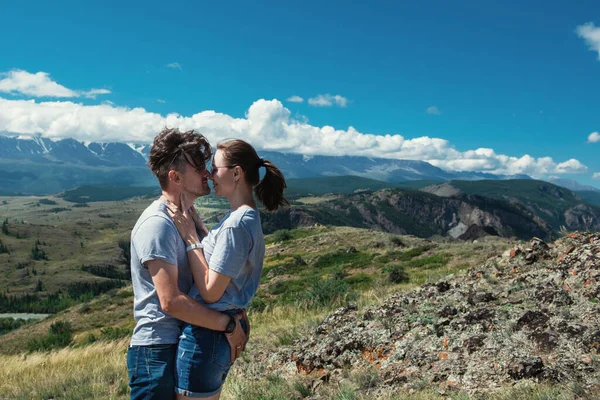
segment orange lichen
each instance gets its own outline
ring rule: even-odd
[[[444,349],[447,349],[449,342],[449,338],[444,338],[442,345]]]
[[[386,349],[382,347],[375,348],[371,347],[372,348],[366,348],[362,350],[361,354],[361,358],[365,360],[370,363],[381,362],[379,361],[387,360],[391,354],[393,350],[393,348],[386,351]]]

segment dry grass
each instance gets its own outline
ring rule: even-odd
[[[125,359],[128,339],[122,341],[97,343],[83,348],[69,348],[49,353],[36,353],[27,355],[9,356],[0,356],[0,398],[17,399],[127,399],[128,395],[127,373]]]
[[[349,371],[341,383],[323,384],[316,377],[306,376],[286,376],[260,362],[280,346],[283,335],[299,335],[314,328],[330,310],[311,310],[289,305],[250,315],[253,331],[249,349],[232,369],[223,391],[222,400],[270,400],[311,398],[317,392],[320,399],[353,400],[380,399],[385,400],[440,400],[444,399],[461,400],[557,400],[588,399],[581,389],[573,385],[554,386],[536,385],[510,388],[484,397],[457,391],[441,394],[424,382],[421,390],[377,391],[370,383],[379,378],[371,371]],[[128,399],[128,392],[125,359],[128,338],[117,342],[101,342],[80,348],[69,348],[54,352],[12,356],[0,356],[0,398],[17,399]],[[363,292],[358,302],[359,310],[374,304],[378,304],[399,287],[383,287]]]

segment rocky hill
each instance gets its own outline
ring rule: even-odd
[[[385,189],[375,192],[360,193],[313,205],[296,206],[274,213],[267,213],[262,216],[263,227],[267,232],[279,229],[289,229],[318,222],[325,225],[349,226],[376,229],[399,234],[410,234],[422,237],[429,237],[433,235],[447,235],[457,238],[466,233],[471,226],[483,228],[478,232],[506,237],[514,236],[525,239],[535,236],[546,239],[554,236],[553,229],[542,219],[532,214],[519,204],[512,204],[507,201],[473,195],[448,198],[418,191],[410,191],[395,189]]]
[[[455,181],[429,186],[421,190],[444,197],[455,197],[460,198],[465,195],[475,195],[502,200],[515,204],[525,209],[533,215],[547,222],[554,230],[558,230],[563,226],[570,230],[585,230],[595,231],[600,230],[600,207],[593,205],[598,195],[594,192],[584,192],[585,200],[575,192],[547,182],[534,180],[512,180],[500,181],[485,180],[481,181]]]
[[[517,246],[488,259],[484,264],[467,272],[425,285],[414,291],[394,295],[380,305],[359,312],[355,305],[342,308],[325,318],[309,336],[297,339],[291,345],[281,348],[270,360],[285,375],[311,374],[317,380],[334,382],[341,380],[348,369],[376,371],[377,376],[368,389],[373,398],[398,388],[413,388],[434,387],[442,394],[457,389],[473,392],[489,392],[528,382],[577,385],[581,393],[600,393],[600,304],[600,234],[573,233],[549,245],[536,237],[527,245]]]

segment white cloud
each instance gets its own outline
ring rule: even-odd
[[[182,66],[178,62],[175,62],[167,64],[168,69],[169,68],[182,70]]]
[[[15,69],[5,73],[0,73],[0,92],[12,94],[18,94],[39,97],[47,97],[68,98],[79,97],[96,98],[97,95],[111,93],[111,91],[106,89],[92,89],[87,91],[73,90],[67,88],[50,79],[49,73],[43,72],[38,72],[34,74],[21,70]]]
[[[110,90],[104,89],[92,89],[88,91],[83,91],[79,93],[86,98],[90,98],[95,99],[97,95],[106,94],[110,94],[111,92]]]
[[[8,100],[0,97],[0,131],[12,132],[25,135],[40,134],[45,137],[54,138],[70,137],[83,141],[124,141],[138,143],[150,143],[155,135],[165,126],[187,129],[196,129],[207,136],[212,143],[227,138],[235,137],[247,140],[259,149],[312,155],[351,155],[395,159],[423,160],[445,169],[467,171],[482,171],[500,174],[526,174],[537,177],[559,174],[585,172],[588,168],[575,159],[557,163],[550,157],[535,158],[528,155],[518,157],[495,153],[493,149],[487,148],[459,151],[448,141],[440,138],[422,137],[408,139],[399,134],[378,135],[362,133],[351,127],[345,130],[337,129],[330,126],[312,126],[305,120],[293,119],[290,111],[278,100],[257,100],[251,105],[243,118],[235,118],[225,114],[207,110],[186,117],[175,113],[166,115],[150,112],[142,108],[129,108],[116,106],[105,102],[98,105],[85,105],[67,101]]]
[[[600,142],[600,133],[598,132],[592,132],[588,137],[588,143],[595,143]]]
[[[441,115],[441,111],[435,106],[431,106],[427,108],[426,113],[432,115]]]
[[[581,25],[576,28],[576,32],[580,37],[584,39],[587,44],[589,49],[592,51],[598,52],[598,58],[600,61],[600,27],[596,27],[593,22],[588,22],[588,23]]]
[[[340,95],[320,94],[316,96],[308,99],[308,104],[313,106],[320,107],[330,107],[335,104],[340,107],[346,107],[348,102],[347,98]]]
[[[555,172],[560,173],[585,173],[588,169],[587,167],[577,160],[572,158],[564,162],[560,163],[556,166]]]
[[[157,102],[163,104],[167,103],[166,102],[165,100],[161,99],[156,99]]]
[[[596,172],[598,173],[594,173],[592,177],[592,179],[600,179],[600,172]]]
[[[301,97],[296,95],[294,95],[288,98],[287,99],[288,102],[299,103],[301,103],[305,100]]]

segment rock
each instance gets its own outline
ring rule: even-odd
[[[586,392],[600,386],[600,369],[596,357],[600,350],[600,286],[600,233],[576,232],[549,245],[537,237],[526,246],[513,246],[505,258],[494,257],[464,273],[424,285],[420,289],[394,294],[384,301],[359,313],[355,305],[338,309],[325,318],[313,333],[296,341],[290,346],[283,347],[273,359],[281,361],[282,374],[292,360],[298,371],[320,377],[324,373],[338,383],[350,369],[377,369],[380,379],[370,393],[392,392],[397,388],[420,390],[425,385],[447,394],[456,388],[472,393],[494,392],[509,382],[522,380],[547,381],[562,385],[576,383]]]
[[[533,378],[539,376],[543,371],[544,366],[541,357],[530,357],[524,359],[515,361],[509,366],[508,371],[509,376],[515,380],[518,380],[526,378]]]
[[[539,311],[526,311],[517,322],[517,326],[519,329],[523,327],[528,327],[526,328],[533,329],[542,327],[549,321],[549,317],[543,313]]]

